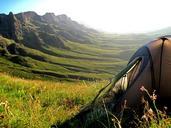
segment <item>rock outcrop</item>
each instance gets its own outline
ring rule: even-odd
[[[8,15],[4,14],[0,14],[0,35],[13,40],[18,43],[21,43],[28,47],[41,50],[45,47],[49,45],[55,47],[65,49],[67,48],[64,43],[67,40],[73,41],[81,43],[91,43],[91,41],[90,37],[91,33],[96,33],[96,31],[92,29],[87,28],[84,26],[72,20],[67,16],[63,14],[57,16],[53,13],[46,13],[45,15],[41,16],[35,13],[36,12],[28,11],[30,12],[25,12],[16,14],[14,15],[11,11]]]

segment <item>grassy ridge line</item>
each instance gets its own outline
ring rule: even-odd
[[[0,71],[3,72],[7,72],[12,75],[24,78],[31,79],[51,80],[59,81],[60,80],[71,81],[80,79],[91,80],[96,79],[101,79],[103,76],[103,79],[106,79],[110,76],[106,73],[96,73],[90,72],[84,73],[76,71],[77,72],[66,71],[58,66],[59,65],[51,65],[47,63],[41,62],[37,63],[27,63],[28,66],[28,64],[32,65],[28,67],[22,66],[18,64],[13,63],[10,61],[2,57],[0,59],[0,64],[1,66]],[[32,62],[31,58],[27,58],[28,61],[29,59],[29,62]]]
[[[50,80],[59,79],[63,80],[64,79],[68,80],[86,77],[85,80],[90,77],[93,79],[106,79],[110,78],[121,70],[126,64],[128,59],[132,54],[135,50],[138,45],[141,45],[133,42],[131,44],[128,39],[129,47],[128,45],[116,42],[115,38],[111,38],[111,43],[109,38],[94,38],[94,43],[90,44],[86,43],[82,43],[65,40],[64,44],[69,49],[62,49],[48,45],[43,47],[44,50],[33,49],[22,45],[17,46],[24,51],[17,55],[19,59],[14,58],[9,60],[10,59],[5,60],[5,57],[1,59],[4,64],[1,64],[1,71],[11,72],[11,74],[22,77],[29,78],[28,75],[32,80],[32,74],[34,79],[35,75],[37,80],[39,78],[45,79],[45,78]],[[6,42],[6,45],[16,42],[7,39],[0,36],[0,42]],[[8,65],[10,62],[10,68],[16,66],[17,63],[17,69],[13,68],[13,72],[8,69],[9,66],[5,66],[5,62]],[[70,76],[77,76],[70,78],[66,77],[63,75]],[[122,41],[126,43],[126,40]],[[57,77],[61,75],[63,77]]]
[[[23,52],[16,56],[12,55],[8,55],[9,57],[2,56],[0,59],[0,64],[1,66],[0,71],[8,72],[16,76],[28,78],[32,79],[33,78],[37,79],[39,78],[52,80],[59,79],[63,80],[64,79],[68,80],[81,78],[82,79],[108,79],[122,68],[122,66],[126,64],[126,61],[118,58],[120,57],[115,57],[116,55],[119,56],[118,50],[115,51],[115,49],[111,50],[103,50],[103,48],[99,48],[98,46],[81,44],[77,43],[79,45],[74,45],[74,47],[78,50],[74,51],[71,51],[75,49],[72,46],[71,50],[67,51],[66,49],[61,49],[49,47],[48,51],[49,49],[60,56],[56,56],[49,54],[43,52],[38,50],[29,48],[22,45],[18,46]],[[5,46],[11,43],[15,43],[14,41],[4,38],[0,36],[0,41],[5,42],[4,46]],[[71,46],[75,44],[72,42],[73,44],[67,44]],[[104,56],[98,53],[102,52]],[[90,54],[88,54],[83,52],[86,51]],[[99,50],[101,50],[97,53],[95,53]],[[58,77],[58,76],[62,76],[63,77]],[[89,55],[91,54],[95,54],[93,55]],[[65,57],[66,54],[67,57]]]
[[[62,122],[69,118],[79,111],[81,106],[84,105],[92,100],[98,91],[106,82],[102,81],[98,83],[92,82],[52,82],[36,80],[27,80],[19,78],[8,76],[10,75],[0,73],[0,103],[4,103],[7,102],[8,108],[10,113],[6,112],[4,106],[0,104],[0,115],[5,118],[0,118],[0,127],[15,127],[19,128],[26,127],[45,128],[50,126],[52,124],[57,122],[55,121]]]
[[[53,72],[54,71],[60,72],[62,68],[65,68],[65,70],[63,70],[64,73],[71,72],[76,74],[80,74],[81,73],[86,75],[88,72],[92,74],[92,76],[98,76],[98,74],[102,74],[102,75],[110,77],[109,75],[103,73],[107,73],[116,74],[114,73],[118,72],[118,68],[115,68],[119,66],[120,68],[127,63],[126,62],[126,61],[118,58],[119,54],[118,56],[119,52],[117,55],[114,55],[116,53],[112,52],[110,53],[113,54],[113,56],[104,57],[105,56],[95,56],[99,59],[101,59],[101,61],[97,60],[92,60],[80,59],[72,57],[71,58],[59,57],[48,55],[44,53],[40,52],[37,51],[32,49],[31,51],[27,49],[28,54],[35,54],[40,56],[44,58],[46,63],[43,64],[45,68],[51,67],[53,68]],[[64,50],[62,50],[54,48],[53,51],[63,55],[64,53],[67,55],[73,56],[72,52]],[[32,64],[39,65],[39,66],[35,67],[38,69],[42,68],[41,67],[39,64],[40,61],[36,63],[36,61],[30,63]],[[57,68],[55,69],[56,66],[61,66],[61,69]],[[84,54],[82,55],[77,53],[76,55],[83,56]],[[54,65],[54,67],[53,67],[49,65]],[[115,57],[114,56],[117,56],[117,58]],[[66,72],[65,72],[66,70],[68,71]],[[81,50],[83,51],[82,48]],[[94,52],[89,52],[92,53]],[[40,64],[42,65],[41,62]],[[51,70],[50,68],[48,69]],[[75,53],[74,51],[73,53]],[[105,76],[104,78],[106,78]],[[96,74],[93,74],[94,73]]]

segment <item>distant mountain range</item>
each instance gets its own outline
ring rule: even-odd
[[[171,27],[153,32],[144,34],[129,34],[125,35],[113,34],[109,34],[97,31],[91,28],[88,28],[78,23],[65,15],[60,15],[56,16],[52,13],[47,13],[42,16],[30,11],[17,14],[13,14],[11,11],[8,15],[4,14],[0,14],[0,71],[9,73],[9,74],[26,78],[33,79],[63,80],[86,80],[105,79],[110,78],[119,71],[126,63],[128,59],[138,47],[151,40],[158,36],[166,35],[167,34],[171,34]]]
[[[161,29],[151,32],[147,33],[147,34],[151,35],[155,36],[153,35],[157,36],[170,35],[171,35],[171,27],[168,27]]]

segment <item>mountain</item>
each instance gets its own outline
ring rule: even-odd
[[[8,73],[17,76],[25,78],[34,79],[57,80],[66,80],[70,81],[77,80],[98,80],[111,78],[115,74],[120,71],[127,62],[129,58],[137,48],[155,37],[156,35],[151,33],[147,34],[129,34],[125,35],[113,34],[108,34],[94,30],[78,23],[67,16],[63,14],[57,16],[53,13],[47,13],[41,16],[34,12],[30,11],[16,14],[13,14],[11,11],[8,15],[4,14],[0,14],[0,71]]]
[[[171,27],[168,27],[154,31],[147,33],[152,36],[152,35],[157,37],[158,36],[167,35],[171,35]]]
[[[48,44],[54,46],[61,47],[59,48],[64,48],[63,40],[62,37],[63,37],[70,40],[84,43],[88,41],[89,42],[90,42],[88,38],[88,33],[91,34],[96,33],[96,31],[92,29],[89,29],[81,25],[76,22],[71,20],[70,18],[65,15],[62,15],[56,16],[52,13],[46,13],[45,15],[41,16],[38,15],[34,12],[28,12],[20,13],[15,15],[11,12],[10,11],[9,15],[1,15],[0,17],[1,21],[0,28],[0,33],[5,37],[10,38],[16,41],[17,42],[21,42],[25,44],[26,46],[37,49],[38,45],[41,49],[43,47],[41,46]],[[49,42],[48,38],[49,39],[51,40]]]

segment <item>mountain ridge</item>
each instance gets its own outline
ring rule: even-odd
[[[41,16],[34,12],[30,11],[17,14],[13,14],[11,11],[8,15],[4,14],[0,14],[0,66],[1,64],[0,71],[3,72],[7,72],[13,75],[21,77],[34,79],[65,80],[95,80],[106,79],[110,78],[115,74],[121,70],[135,50],[146,42],[150,41],[152,39],[157,35],[149,34],[127,34],[129,35],[110,34],[102,33],[78,23],[67,16],[63,14],[57,16],[53,13],[47,13]]]

